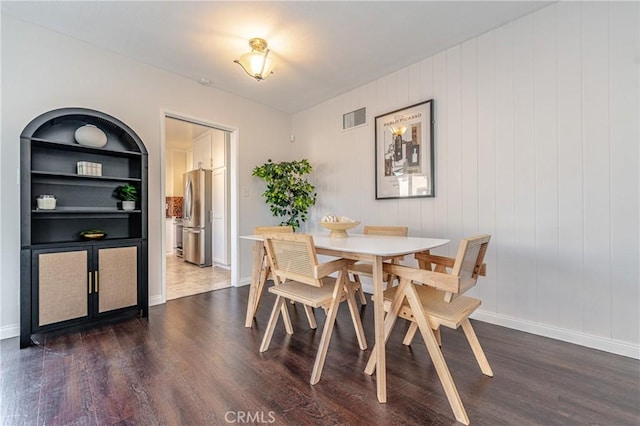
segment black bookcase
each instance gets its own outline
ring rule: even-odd
[[[148,156],[144,144],[132,129],[118,119],[101,112],[83,108],[62,108],[42,114],[27,125],[21,135],[21,318],[20,347],[31,345],[33,335],[92,325],[134,316],[148,316],[148,257],[147,253],[148,211]],[[107,144],[101,148],[77,144],[74,137],[76,129],[87,124],[95,125],[107,135]],[[134,210],[123,210],[114,195],[115,188],[127,183],[135,185],[139,196]],[[89,162],[102,165],[101,176],[78,174],[78,162]],[[56,209],[38,209],[36,198],[44,193],[56,196]],[[91,229],[105,231],[104,239],[88,240],[79,233]]]

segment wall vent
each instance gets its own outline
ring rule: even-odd
[[[366,123],[366,107],[361,108],[348,113],[343,114],[343,130],[358,126]]]

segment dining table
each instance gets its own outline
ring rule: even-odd
[[[384,290],[383,281],[383,269],[382,265],[385,260],[427,251],[447,244],[450,240],[433,238],[392,236],[380,235],[348,234],[347,238],[330,238],[328,233],[308,233],[312,235],[317,254],[372,263],[372,269],[375,349],[377,360],[376,374],[377,380],[377,397],[380,403],[385,403],[387,399],[386,386],[386,365],[384,327],[384,311],[382,294]],[[265,235],[242,235],[241,239],[255,241],[253,252],[253,264],[245,326],[251,327],[258,307],[262,291],[269,275],[269,265],[264,261],[265,251],[263,241]]]

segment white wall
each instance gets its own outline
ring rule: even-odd
[[[161,149],[160,130],[163,125],[161,111],[172,111],[238,129],[239,141],[239,187],[249,187],[249,197],[239,197],[239,234],[250,233],[256,223],[272,223],[273,219],[260,195],[263,189],[260,180],[251,176],[251,169],[269,158],[286,159],[291,157],[289,139],[291,124],[289,115],[248,101],[213,88],[204,87],[194,82],[44,29],[23,22],[4,14],[2,18],[2,96],[0,225],[2,266],[0,273],[0,338],[16,336],[19,331],[19,255],[20,251],[19,188],[16,171],[19,163],[19,136],[24,127],[35,117],[50,110],[65,107],[84,107],[102,111],[123,121],[141,137],[149,152],[149,292],[152,303],[161,302],[161,261],[164,255],[161,242],[162,229],[164,225],[163,160]],[[251,270],[251,243],[239,244],[239,277],[248,283]]]
[[[452,243],[439,253],[454,256],[459,238],[482,232],[493,235],[487,260],[489,273],[473,291],[484,302],[476,318],[634,357],[640,357],[639,224],[639,84],[640,40],[639,3],[561,2],[483,35],[294,116],[295,153],[312,160],[319,199],[308,228],[329,212],[347,215],[368,224],[409,225],[410,234],[452,239]],[[436,198],[374,201],[374,117],[431,98],[435,99],[436,159]],[[341,131],[341,114],[366,106],[368,125],[345,132]]]

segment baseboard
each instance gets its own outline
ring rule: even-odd
[[[478,310],[470,317],[477,320],[533,334],[558,340],[636,359],[640,359],[640,345],[636,345],[626,342],[587,334],[515,318],[509,316]],[[363,282],[363,288],[366,293],[372,294],[373,286],[369,283]]]
[[[611,353],[636,359],[640,359],[640,345],[635,345],[631,343],[605,338],[542,324],[484,311],[478,310],[470,317],[477,320],[533,334],[558,340],[600,350]]]
[[[237,287],[241,287],[247,285],[249,285],[251,282],[251,277],[242,277],[244,278],[240,278],[239,283],[238,281]]]
[[[20,334],[20,327],[19,323],[17,324],[16,324],[0,327],[0,340],[8,339],[9,338],[18,337]]]
[[[158,305],[166,303],[165,302],[165,300],[161,297],[163,296],[153,296],[149,298],[149,306],[154,306]]]

